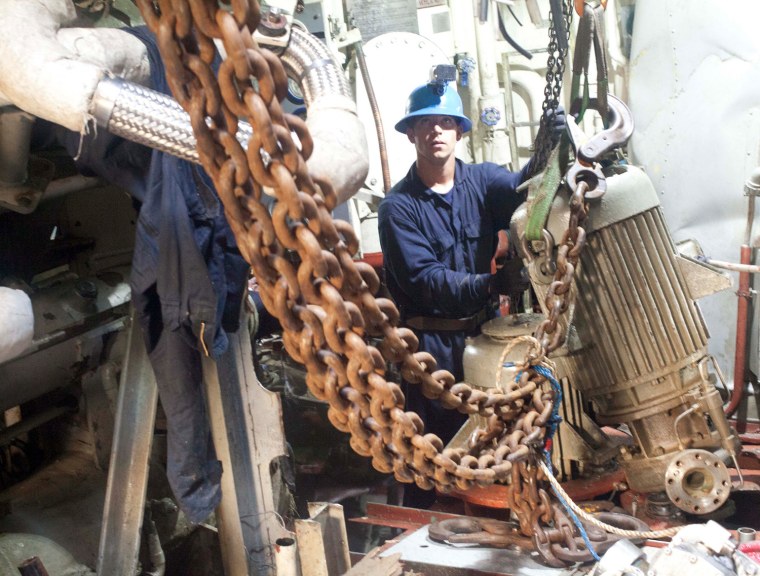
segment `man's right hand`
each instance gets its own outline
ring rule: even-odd
[[[512,297],[513,299],[521,294],[530,287],[530,282],[527,270],[519,258],[512,258],[504,261],[500,268],[491,276],[489,290],[492,295],[500,294]]]

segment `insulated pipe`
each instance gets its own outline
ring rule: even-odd
[[[474,8],[473,2],[449,1],[449,8],[454,44],[454,52],[459,55],[463,54],[472,55],[477,52],[476,42],[473,29]],[[474,136],[474,132],[478,129],[479,125],[475,116],[479,114],[479,103],[481,98],[480,81],[480,70],[476,66],[474,71],[470,74],[466,89],[469,99],[468,114],[473,123],[473,129],[468,140],[473,161],[481,163],[484,159],[483,154],[482,139]]]
[[[308,110],[321,97],[334,96],[351,100],[351,92],[342,70],[335,60],[325,44],[299,26],[293,26],[289,45],[281,55],[282,62],[288,75],[298,81],[302,88],[305,104]]]
[[[144,83],[149,79],[149,67],[146,48],[141,41],[132,35],[116,29],[102,28],[68,28],[76,22],[76,12],[72,2],[59,0],[29,0],[12,2],[0,2],[0,89],[5,103],[12,103],[29,113],[77,132],[86,132],[90,117],[89,104],[98,82],[108,74],[117,75],[133,82]]]
[[[120,79],[106,78],[99,83],[92,100],[92,113],[97,123],[113,134],[198,164],[200,160],[196,147],[196,139],[193,133],[189,116],[177,102],[169,97],[139,85],[126,82]],[[326,147],[321,147],[322,153],[316,164],[311,163],[315,155],[310,158],[309,165],[312,175],[330,180],[338,194],[340,204],[352,196],[364,180],[367,172],[360,166],[362,157],[366,158],[366,145],[360,150],[345,138],[340,146],[352,145],[351,150],[341,154],[329,146],[335,156],[328,158],[325,154]],[[252,133],[251,125],[240,121],[236,138],[245,149]],[[319,123],[332,118],[333,123],[338,121],[334,109],[323,108]],[[337,133],[338,126],[334,126],[333,132]],[[362,131],[361,140],[365,139]]]
[[[92,113],[97,123],[113,134],[195,163],[201,163],[196,148],[196,139],[192,129],[189,114],[173,99],[165,95],[136,84],[130,83],[117,78],[106,78],[99,83],[92,97]],[[237,136],[238,140],[245,148],[252,132],[250,125],[240,122]]]
[[[83,134],[90,129],[92,98],[105,77],[118,77],[135,84],[147,84],[150,72],[147,50],[142,42],[132,35],[114,28],[69,28],[77,19],[72,2],[61,0],[31,0],[22,2],[0,2],[0,104],[12,104],[29,113]],[[282,55],[283,64],[302,85],[308,109],[308,124],[315,145],[308,165],[313,177],[331,180],[340,202],[347,200],[363,185],[369,167],[366,140],[362,125],[341,68],[335,63],[325,45],[306,31],[294,26],[288,47]]]
[[[338,196],[338,203],[346,201],[362,187],[369,170],[368,149],[363,125],[358,116],[355,103],[341,67],[337,64],[326,45],[298,26],[293,26],[289,45],[280,57],[289,76],[297,80],[301,85],[307,110],[307,124],[315,144],[313,153],[307,163],[313,177],[330,181]]]
[[[512,87],[511,72],[511,66],[508,54],[504,53],[502,56],[502,66],[504,82],[504,97],[506,113],[507,134],[509,143],[511,165],[511,169],[515,171],[520,168],[520,159],[517,141],[516,127],[514,126],[515,118],[514,105],[512,95],[513,91]]]
[[[477,63],[481,92],[481,97],[478,102],[478,118],[473,118],[474,130],[482,136],[483,142],[483,160],[506,166],[510,160],[509,153],[509,144],[506,132],[506,118],[505,101],[499,84],[496,55],[497,51],[496,39],[492,21],[482,21],[479,17],[475,17],[474,22],[476,46],[478,59]],[[496,117],[485,121],[483,119],[494,116],[494,110]],[[506,85],[504,90],[511,90],[511,86]],[[488,6],[485,1],[480,6]]]

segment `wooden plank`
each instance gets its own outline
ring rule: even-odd
[[[403,569],[400,559],[402,554],[395,554],[383,557],[378,557],[379,549],[375,549],[369,553],[359,562],[343,575],[346,576],[399,576],[403,573]]]
[[[330,503],[317,503],[309,502],[308,507],[310,518],[321,525],[324,548],[324,552],[327,562],[328,573],[332,576],[340,576],[350,569],[351,565],[347,534],[342,505]]]
[[[329,576],[322,535],[322,527],[319,523],[312,520],[295,520],[295,529],[299,561],[302,576]]]

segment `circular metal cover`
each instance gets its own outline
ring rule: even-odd
[[[394,126],[404,115],[408,97],[413,89],[428,82],[431,66],[450,63],[449,58],[437,44],[422,36],[408,32],[390,32],[375,37],[365,43],[363,47],[367,68],[382,122],[392,185],[403,178],[416,158],[415,148],[404,135],[395,131]],[[366,130],[370,164],[367,182],[381,191],[383,180],[377,134],[374,116],[359,68],[355,88],[358,114]]]
[[[535,330],[540,322],[544,319],[544,315],[529,313],[520,313],[511,315],[504,317],[495,318],[483,324],[481,330],[483,334],[496,339],[507,339],[532,334]]]

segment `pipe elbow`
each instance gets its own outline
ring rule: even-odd
[[[281,58],[287,74],[301,84],[308,113],[307,122],[314,144],[314,150],[307,164],[313,176],[331,181],[340,204],[352,197],[363,185],[369,170],[368,149],[364,127],[358,116],[355,103],[342,69],[335,61],[326,45],[302,28],[295,26],[292,30],[290,43]]]
[[[364,184],[369,170],[368,147],[363,125],[359,118],[353,101],[342,96],[330,95],[317,98],[308,109],[307,123],[314,142],[314,150],[307,163],[312,176],[330,181],[338,197],[338,203],[343,203],[353,196]]]
[[[30,0],[23,2],[0,2],[0,92],[5,103],[12,104],[29,113],[76,131],[84,131],[90,119],[90,104],[97,85],[107,73],[121,75],[133,82],[144,83],[149,76],[149,68],[146,49],[137,38],[121,30],[102,28],[67,28],[77,17],[71,2],[58,0]]]
[[[744,190],[746,195],[757,195],[760,191],[760,167],[756,167],[750,174],[747,180],[746,179]]]

